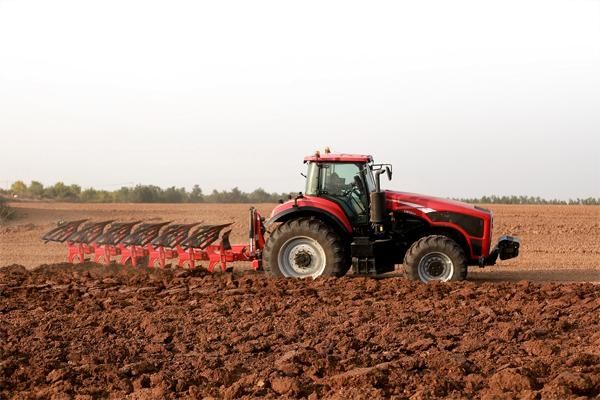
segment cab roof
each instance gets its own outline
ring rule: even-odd
[[[354,162],[363,163],[372,162],[373,160],[372,155],[343,154],[338,154],[328,153],[322,154],[316,153],[310,156],[306,156],[304,159],[304,162]]]

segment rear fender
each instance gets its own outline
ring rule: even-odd
[[[317,202],[311,198],[301,198],[296,201],[292,200],[282,204],[275,208],[271,214],[268,223],[280,223],[299,218],[312,217],[324,221],[338,232],[344,236],[352,235],[352,225],[343,211],[338,205],[328,200],[317,198]]]

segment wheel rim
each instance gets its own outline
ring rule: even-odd
[[[278,262],[280,270],[285,277],[311,277],[315,278],[321,275],[324,271],[326,263],[326,257],[322,246],[315,240],[311,238],[302,236],[304,237],[295,237],[290,239],[283,244],[278,255]]]
[[[443,253],[437,252],[432,252],[423,256],[419,262],[417,270],[418,269],[419,278],[424,282],[431,281],[447,281],[451,279],[454,269],[453,263],[449,256]]]

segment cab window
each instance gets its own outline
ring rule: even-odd
[[[362,169],[365,165],[350,163],[332,163],[330,164],[321,164],[319,180],[319,191],[322,196],[330,197],[344,208],[349,216],[357,223],[366,223],[368,220],[368,193]]]
[[[324,164],[322,169],[321,186],[321,190],[330,195],[343,195],[346,191],[351,189],[358,179],[362,180],[358,166],[355,164]]]

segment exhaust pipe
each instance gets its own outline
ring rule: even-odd
[[[381,175],[387,170],[381,169],[375,172],[375,191],[370,193],[370,222],[376,226],[376,231],[380,232],[384,230],[381,225],[385,222],[386,211],[385,196],[385,192],[381,192]]]

